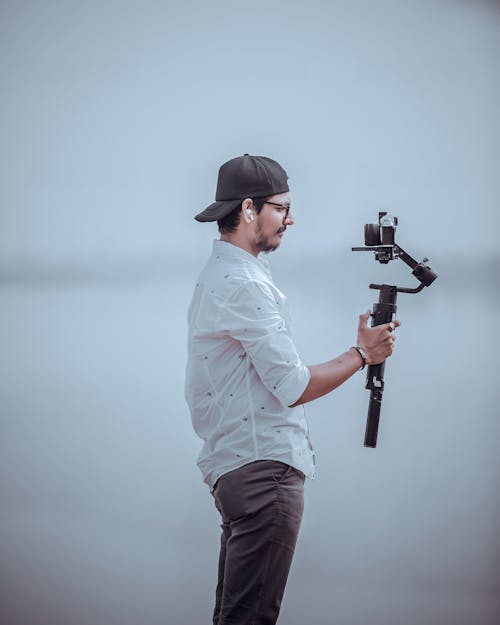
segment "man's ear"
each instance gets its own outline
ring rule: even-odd
[[[249,198],[245,198],[242,203],[242,210],[244,218],[247,223],[251,223],[254,219],[255,218],[254,211],[252,207],[253,205],[253,201]]]

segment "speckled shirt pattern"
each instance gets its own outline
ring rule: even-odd
[[[309,381],[310,373],[299,357],[291,336],[290,317],[286,298],[273,282],[266,254],[255,257],[239,247],[227,242],[215,240],[211,257],[198,278],[188,312],[188,358],[186,374],[185,397],[190,409],[193,429],[204,442],[197,461],[205,481],[211,490],[221,475],[256,460],[271,459],[287,463],[303,472],[308,477],[314,477],[314,459],[304,407],[289,407],[301,396]]]

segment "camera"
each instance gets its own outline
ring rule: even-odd
[[[379,212],[379,224],[365,224],[364,231],[365,245],[370,247],[384,245],[394,245],[395,241],[395,232],[398,222],[398,218],[387,214],[386,212]]]
[[[366,224],[364,227],[364,232],[365,246],[372,248],[377,247],[378,249],[374,250],[376,260],[383,264],[387,264],[389,261],[394,259],[395,232],[398,222],[397,217],[392,216],[385,212],[379,212],[379,224]],[[386,248],[383,246],[390,246]]]

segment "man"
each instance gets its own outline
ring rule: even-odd
[[[272,625],[277,620],[302,517],[304,478],[314,476],[314,455],[309,439],[303,404],[329,393],[366,364],[377,364],[392,354],[396,322],[371,328],[367,326],[370,311],[360,316],[357,344],[333,360],[319,365],[305,366],[298,355],[290,334],[290,320],[285,297],[273,282],[265,253],[278,249],[288,227],[294,224],[286,171],[275,161],[266,157],[245,154],[222,165],[219,171],[215,202],[194,218],[201,222],[217,221],[221,237],[214,241],[213,252],[197,282],[188,315],[189,332],[186,395],[195,431],[205,441],[197,461],[223,520],[216,595],[213,625]]]

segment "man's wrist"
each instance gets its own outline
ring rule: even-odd
[[[356,351],[360,357],[362,361],[362,364],[359,370],[363,370],[365,367],[367,363],[366,359],[366,355],[364,351],[361,347],[357,346],[353,346],[349,349],[352,349]]]

